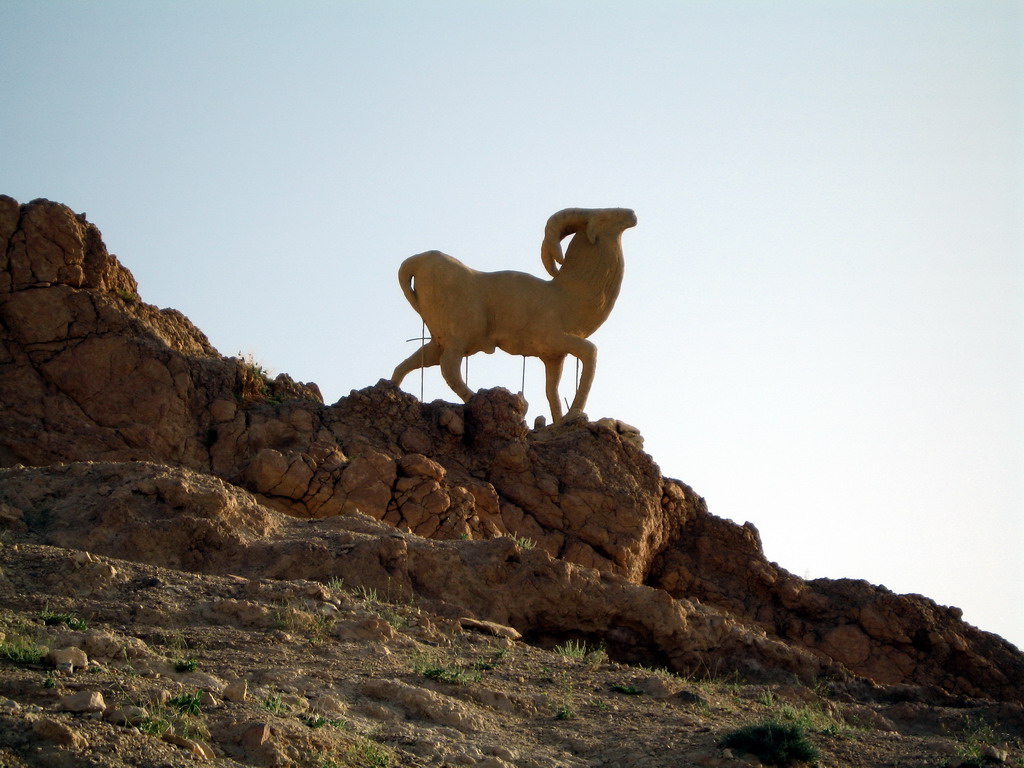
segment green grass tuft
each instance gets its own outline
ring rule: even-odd
[[[40,664],[46,653],[46,649],[23,637],[17,637],[0,643],[0,659],[5,659],[15,664],[30,665]]]
[[[87,629],[87,622],[71,614],[55,612],[45,609],[39,613],[39,619],[43,621],[45,625],[49,626],[64,625],[73,630],[80,631]]]
[[[722,746],[753,755],[767,765],[785,767],[799,761],[814,763],[819,756],[819,752],[808,740],[802,728],[794,724],[783,724],[775,722],[768,722],[742,728],[725,735],[721,742]]]
[[[169,699],[168,704],[184,714],[198,715],[201,710],[202,693],[199,690],[191,694],[183,694]]]
[[[646,693],[643,689],[630,685],[612,684],[610,687],[612,691],[629,695],[643,695]]]

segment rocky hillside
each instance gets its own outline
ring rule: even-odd
[[[153,764],[173,764],[185,749],[209,759],[256,765],[672,765],[730,763],[714,730],[780,708],[818,712],[845,735],[821,747],[837,765],[956,764],[953,736],[973,722],[991,729],[989,760],[1013,759],[1001,734],[1020,733],[1024,700],[1024,656],[1005,640],[964,623],[958,610],[854,580],[801,580],[764,558],[756,528],[715,518],[691,487],[662,475],[633,427],[608,419],[529,431],[522,399],[501,389],[480,392],[469,404],[421,403],[384,381],[325,406],[315,385],[268,377],[244,360],[222,357],[182,314],[144,304],[131,273],[107,252],[97,228],[62,205],[42,200],[23,205],[0,195],[0,526],[5,532],[3,593],[6,644],[82,653],[87,661],[0,659],[0,740],[0,765],[74,764],[75,755],[109,765],[139,765],[157,697],[190,687],[207,695],[208,719],[162,732],[177,739]],[[119,701],[68,715],[68,693],[115,694]],[[45,625],[53,612],[104,627],[92,632]],[[175,655],[202,658],[206,678],[173,669]],[[314,718],[359,724],[359,729],[308,727]],[[262,702],[288,696],[287,710],[269,712]],[[133,705],[137,723],[115,714]],[[114,744],[126,754],[96,757]]]

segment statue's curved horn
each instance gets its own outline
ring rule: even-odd
[[[588,224],[591,218],[589,209],[569,208],[558,212],[549,217],[545,227],[545,234],[541,249],[541,257],[545,268],[550,275],[554,276],[558,274],[559,268],[564,262],[564,258],[560,241],[570,234],[577,232]]]

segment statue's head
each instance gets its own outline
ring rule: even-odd
[[[595,243],[600,233],[617,234],[637,224],[637,218],[633,210],[625,208],[595,209],[587,225],[587,236],[590,243]]]

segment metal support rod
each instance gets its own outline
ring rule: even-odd
[[[420,396],[421,404],[424,400],[424,386],[425,376],[424,359],[425,337],[425,321],[421,321],[421,328],[420,366],[421,380],[421,389]]]

